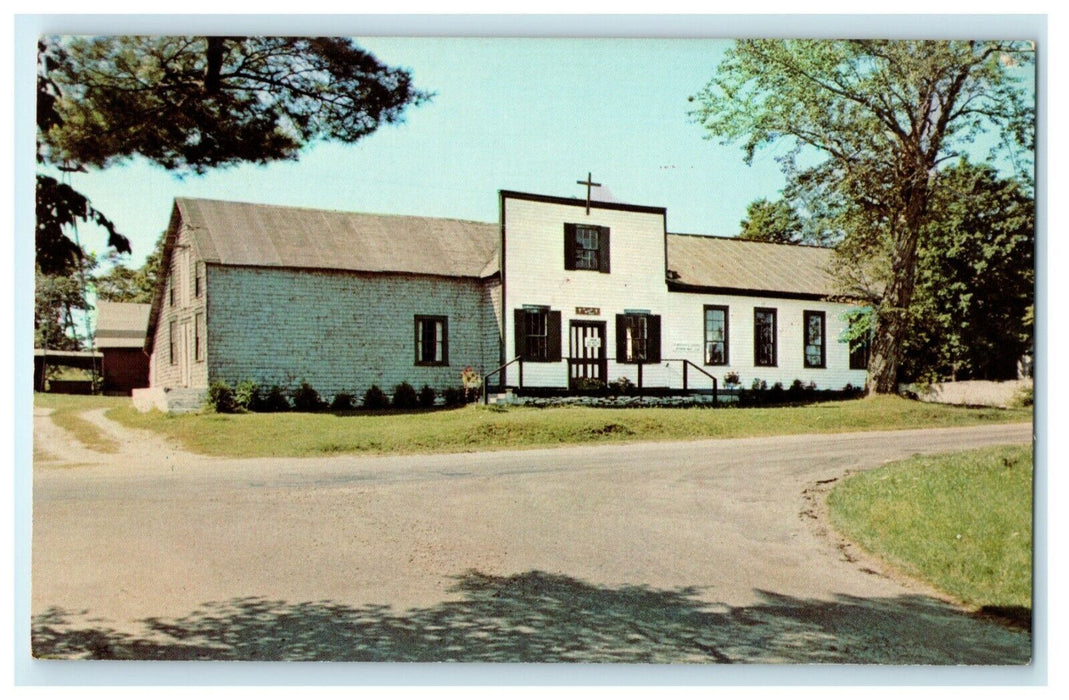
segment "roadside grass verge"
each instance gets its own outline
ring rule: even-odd
[[[852,476],[833,488],[827,499],[832,525],[842,534],[905,573],[924,580],[976,610],[998,614],[1022,624],[1030,620],[1032,579],[1032,508],[1033,460],[1030,446],[989,448],[939,456],[916,457]]]
[[[79,416],[83,412],[100,408],[113,409],[129,405],[130,399],[122,397],[88,396],[41,393],[34,393],[34,406],[52,409],[51,418],[55,425],[67,431],[88,448],[98,452],[109,453],[118,452],[118,444],[95,425]]]
[[[191,414],[170,416],[158,412],[138,413],[129,403],[109,411],[108,416],[128,426],[154,430],[178,441],[186,450],[212,455],[238,457],[281,456],[319,456],[337,454],[458,452],[559,446],[563,445],[743,437],[771,435],[961,426],[989,423],[1030,421],[1031,409],[975,409],[916,402],[894,397],[876,397],[858,400],[776,408],[686,408],[609,409],[582,407],[542,408],[469,406],[453,410],[316,413]]]

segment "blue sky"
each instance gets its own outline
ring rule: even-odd
[[[497,189],[510,189],[562,196],[583,196],[585,189],[574,183],[591,172],[619,201],[667,207],[669,231],[735,235],[748,203],[758,197],[775,198],[783,183],[773,149],[761,154],[750,167],[743,164],[741,149],[703,139],[703,129],[690,120],[688,99],[705,85],[730,42],[719,40],[631,39],[502,39],[370,38],[357,41],[386,63],[411,69],[417,87],[435,92],[434,100],[409,110],[404,124],[384,127],[357,144],[318,143],[305,151],[299,161],[224,169],[182,178],[142,161],[71,177],[72,184],[91,198],[131,240],[134,251],[129,264],[140,264],[167,223],[174,196],[202,197],[382,213],[407,214],[495,221],[498,214]],[[83,244],[102,253],[105,235],[82,227]]]

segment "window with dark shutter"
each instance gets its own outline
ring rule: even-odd
[[[617,349],[616,358],[619,363],[644,364],[660,362],[661,328],[661,316],[643,313],[625,313],[616,315],[616,331]]]
[[[448,366],[448,317],[442,316],[415,315],[415,364],[429,366]]]
[[[777,365],[776,310],[769,308],[755,308],[754,313],[754,366],[773,367]]]
[[[604,273],[610,273],[609,248],[609,229],[605,227],[582,224],[564,224],[564,242],[565,270],[589,270]]]
[[[516,355],[529,362],[556,362],[561,360],[561,312],[539,307],[538,308],[518,309],[514,311],[515,333],[515,347]]]
[[[826,364],[825,343],[825,313],[820,311],[804,311],[803,315],[805,340],[803,360],[805,368],[824,368]]]

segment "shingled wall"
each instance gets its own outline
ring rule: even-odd
[[[374,383],[389,393],[396,384],[406,380],[418,390],[425,383],[437,389],[460,385],[460,373],[468,364],[482,373],[498,365],[499,336],[488,284],[477,279],[208,265],[208,326],[207,349],[209,379],[236,383],[250,378],[264,386],[278,385],[291,390],[306,381],[326,399],[343,390],[359,397]],[[442,315],[448,317],[449,366],[442,367],[415,366],[415,315]]]

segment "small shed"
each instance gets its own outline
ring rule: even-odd
[[[143,350],[151,305],[145,304],[98,301],[95,344],[102,357],[102,391],[106,394],[130,395],[133,389],[148,386],[149,357]]]

